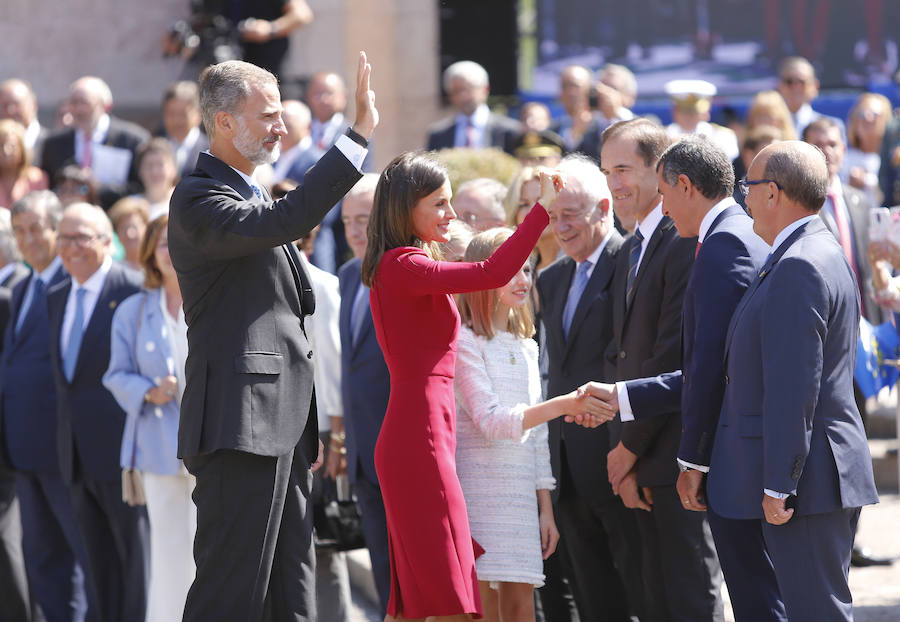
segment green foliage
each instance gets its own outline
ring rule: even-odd
[[[518,173],[521,167],[517,159],[496,148],[479,149],[455,148],[436,151],[436,158],[448,169],[451,186],[454,192],[463,183],[473,179],[485,177],[495,179],[508,186]]]

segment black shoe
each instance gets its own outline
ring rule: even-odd
[[[885,566],[892,565],[893,561],[891,558],[888,558],[873,556],[869,550],[864,548],[854,547],[851,554],[851,567]]]

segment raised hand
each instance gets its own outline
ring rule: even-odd
[[[540,172],[541,193],[538,201],[546,210],[550,207],[557,197],[559,192],[565,187],[565,182],[563,177],[558,173],[549,173]]]
[[[359,59],[355,100],[356,104],[356,120],[353,126],[353,130],[368,140],[370,139],[375,128],[379,122],[379,114],[375,106],[375,92],[370,88],[371,66],[367,61],[366,52],[360,51]]]

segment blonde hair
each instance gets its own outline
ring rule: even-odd
[[[889,99],[883,95],[877,93],[865,92],[860,95],[849,112],[846,128],[848,146],[858,149],[861,149],[860,139],[857,127],[857,123],[859,119],[859,112],[868,101],[873,101],[880,108],[881,115],[880,120],[882,136],[883,135],[887,124],[891,119],[892,115],[892,107]]]
[[[746,124],[748,131],[759,125],[773,125],[782,131],[782,140],[794,140],[798,138],[791,113],[783,97],[778,91],[772,90],[758,92],[751,101],[746,118]],[[771,117],[773,121],[761,121],[758,117],[762,115]]]
[[[21,177],[28,169],[31,163],[31,153],[25,142],[25,129],[19,122],[9,119],[0,120],[0,143],[8,137],[18,143],[20,154],[20,160],[16,168],[16,178]]]
[[[541,171],[549,174],[553,173],[553,169],[545,166],[524,166],[510,184],[504,203],[505,212],[508,225],[514,228],[518,226],[517,218],[522,190],[525,184],[535,179],[539,180]]]
[[[493,313],[499,303],[498,288],[458,294],[457,303],[462,323],[469,325],[476,335],[484,336],[490,339],[494,337]],[[479,262],[488,259],[513,233],[510,229],[503,227],[490,229],[474,236],[467,247],[464,260],[468,262]],[[520,338],[531,338],[535,332],[534,320],[530,304],[526,303],[520,307],[510,308],[507,319],[506,331]],[[529,258],[530,264],[533,258]]]

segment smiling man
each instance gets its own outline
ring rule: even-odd
[[[210,142],[210,152],[200,155],[196,171],[178,184],[172,198],[169,226],[169,249],[183,294],[189,346],[179,432],[179,455],[197,480],[194,498],[199,516],[195,545],[197,576],[187,598],[184,620],[315,620],[311,514],[307,510],[312,474],[321,461],[313,396],[313,354],[303,321],[316,308],[311,282],[292,241],[306,235],[361,176],[359,168],[378,118],[369,84],[370,68],[361,52],[356,97],[357,121],[304,177],[303,184],[275,202],[253,177],[257,166],[277,160],[285,130],[277,81],[272,74],[246,62],[231,61],[208,67],[199,80],[201,111]]]

